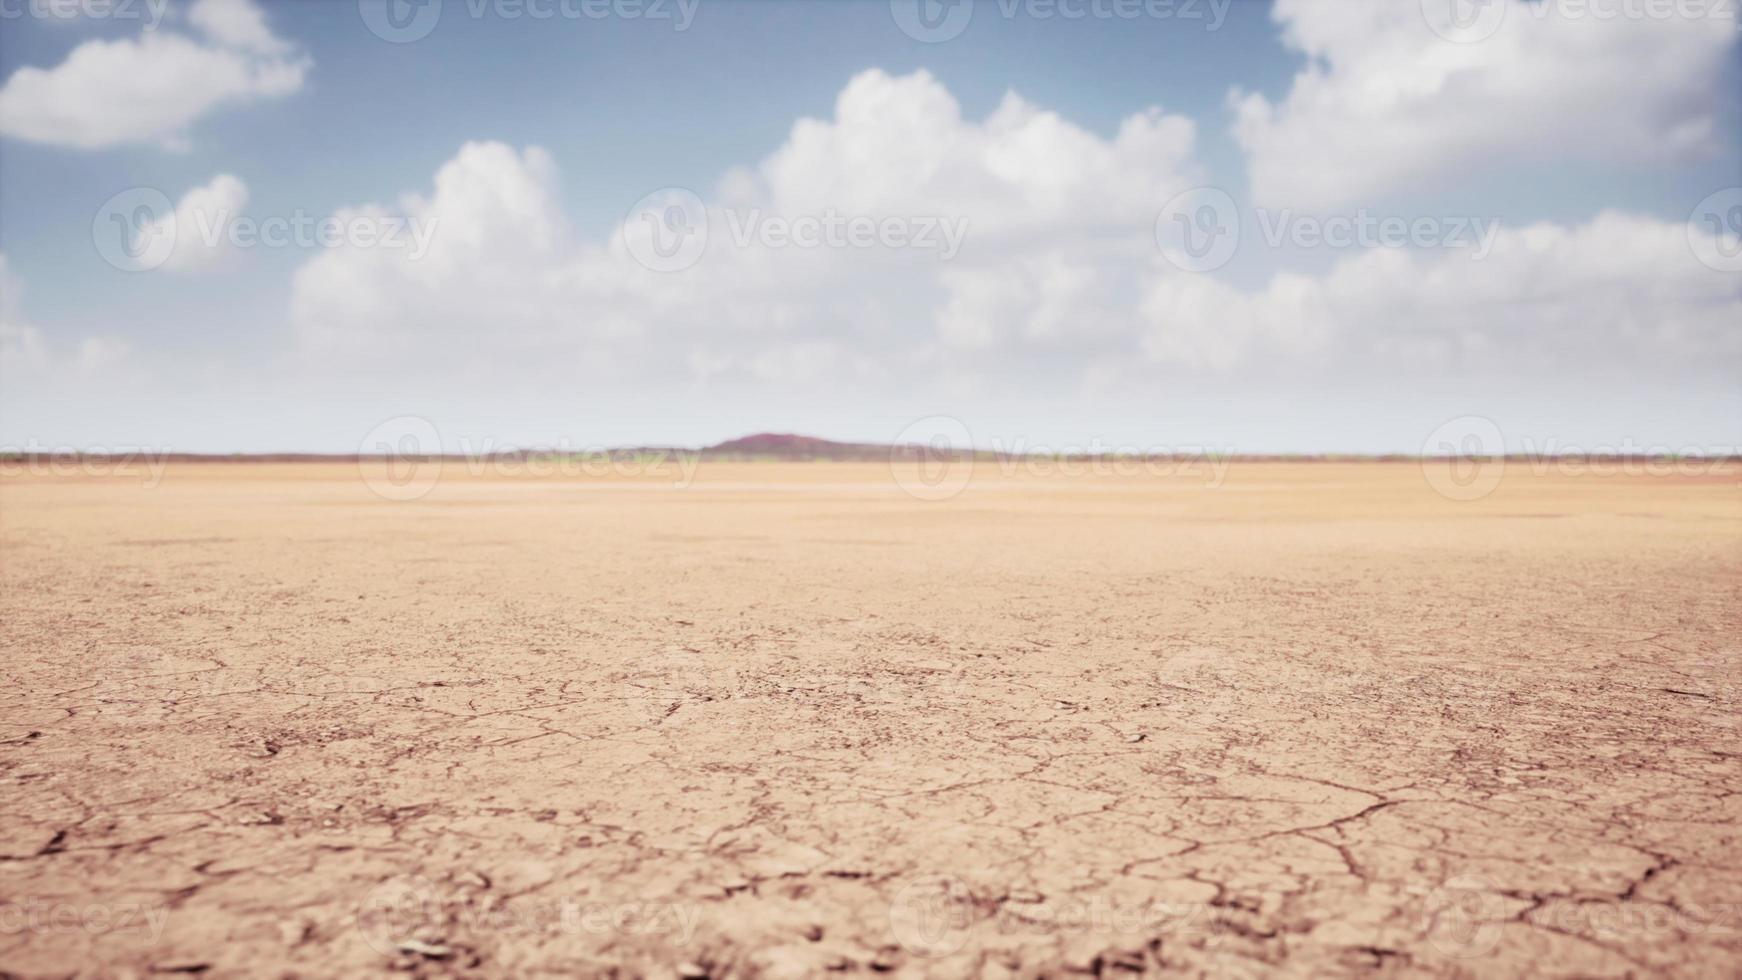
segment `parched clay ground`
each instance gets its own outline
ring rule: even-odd
[[[1236,464],[1219,488],[1205,474],[1073,477],[979,468],[967,490],[946,501],[915,500],[876,464],[706,464],[687,490],[668,472],[616,478],[474,474],[451,462],[426,496],[383,500],[354,465],[174,464],[154,489],[139,471],[95,476],[0,474],[0,974],[360,976],[395,970],[426,976],[1194,975],[1735,976],[1742,972],[1742,735],[1737,704],[1742,625],[1742,474],[1565,476],[1510,463],[1499,489],[1472,502],[1437,494],[1417,464]]]

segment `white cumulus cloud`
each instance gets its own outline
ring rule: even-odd
[[[982,123],[964,119],[956,99],[925,70],[901,77],[870,69],[852,79],[837,99],[833,120],[802,119],[792,127],[788,140],[750,174],[733,174],[726,183],[749,203],[761,203],[780,213],[808,213],[831,207],[853,214],[939,214],[967,216],[976,238],[1098,225],[1130,226],[1152,216],[1158,203],[1202,176],[1194,160],[1196,128],[1190,119],[1152,107],[1125,119],[1112,139],[1103,138],[1010,92]]]
[[[175,148],[186,146],[188,127],[217,108],[290,95],[301,88],[310,63],[293,45],[271,34],[262,11],[249,0],[195,0],[187,17],[203,37],[198,39],[161,30],[143,32],[138,38],[86,41],[75,48],[60,65],[50,68],[20,67],[0,87],[0,135],[57,146],[88,150],[141,142]]]
[[[1274,10],[1286,44],[1309,59],[1280,103],[1255,93],[1234,92],[1236,138],[1248,156],[1252,192],[1258,205],[1327,209],[1397,191],[1418,190],[1510,164],[1553,161],[1580,154],[1652,164],[1710,150],[1723,63],[1739,35],[1732,4],[1679,4],[1672,8],[1708,12],[1706,16],[1628,17],[1598,14],[1622,9],[1619,0],[1507,0],[1491,36],[1473,35],[1463,44],[1436,33],[1431,24],[1449,25],[1455,0],[1372,2],[1341,0],[1278,0]]]

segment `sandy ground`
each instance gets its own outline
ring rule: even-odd
[[[1413,464],[1236,464],[1225,474],[1067,475],[979,466],[962,492],[870,464],[704,464],[697,474],[477,473],[451,462],[430,482],[343,465],[171,465],[156,486],[144,471],[0,474],[0,972],[33,975],[572,975],[729,976],[1098,974],[1735,976],[1742,972],[1742,745],[1737,682],[1742,639],[1742,473],[1580,475],[1510,464],[1491,493],[1467,493]]]

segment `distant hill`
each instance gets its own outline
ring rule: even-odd
[[[759,433],[720,443],[702,450],[703,456],[747,457],[807,460],[842,460],[887,459],[892,448],[885,445],[847,443],[796,434]]]

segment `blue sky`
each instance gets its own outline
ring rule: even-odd
[[[1685,228],[1703,198],[1742,183],[1742,78],[1734,23],[1619,21],[1513,12],[1485,39],[1446,39],[1424,9],[1373,17],[1321,4],[1202,3],[1164,16],[1038,17],[1041,7],[981,2],[960,37],[926,44],[904,34],[890,2],[700,2],[687,29],[647,17],[507,16],[514,7],[449,0],[428,36],[398,45],[371,34],[354,1],[174,3],[154,30],[135,18],[41,18],[14,0],[0,46],[0,236],[9,337],[0,402],[0,444],[163,446],[186,450],[350,450],[381,419],[426,416],[449,438],[515,443],[705,442],[765,427],[887,442],[915,417],[961,418],[979,441],[1219,446],[1240,451],[1414,451],[1447,418],[1494,418],[1509,443],[1734,445],[1742,434],[1737,274],[1698,263]],[[368,204],[433,219],[434,279],[343,247],[239,247],[137,273],[112,267],[93,244],[93,220],[117,191],[151,187],[176,203],[225,174],[246,191],[222,204],[225,219],[330,214]],[[845,249],[799,253],[754,243],[721,252],[723,214],[792,217],[831,209],[906,220],[949,214],[960,195],[968,245],[950,261]],[[1154,224],[1175,194],[1197,186],[1225,190],[1237,207],[1242,247],[1214,270],[1180,270],[1156,253]],[[630,207],[661,187],[694,190],[712,222],[708,258],[694,269],[648,272],[623,230]],[[1435,221],[1445,245],[1319,247],[1262,241],[1281,214]],[[179,37],[214,58],[211,77],[177,78],[173,56],[139,47],[148,34]],[[1464,216],[1496,223],[1496,245],[1473,266],[1451,224]],[[532,229],[467,202],[530,194]],[[1036,118],[1005,132],[989,120],[1014,90]],[[119,89],[130,118],[163,118],[155,129],[111,118],[91,103]],[[1119,140],[1127,119],[1155,109],[1155,145]],[[242,87],[191,115],[184,105],[228,83]],[[817,146],[793,146],[800,119],[821,121]],[[432,183],[450,163],[458,175],[445,196]],[[842,113],[853,85],[867,117]]]

